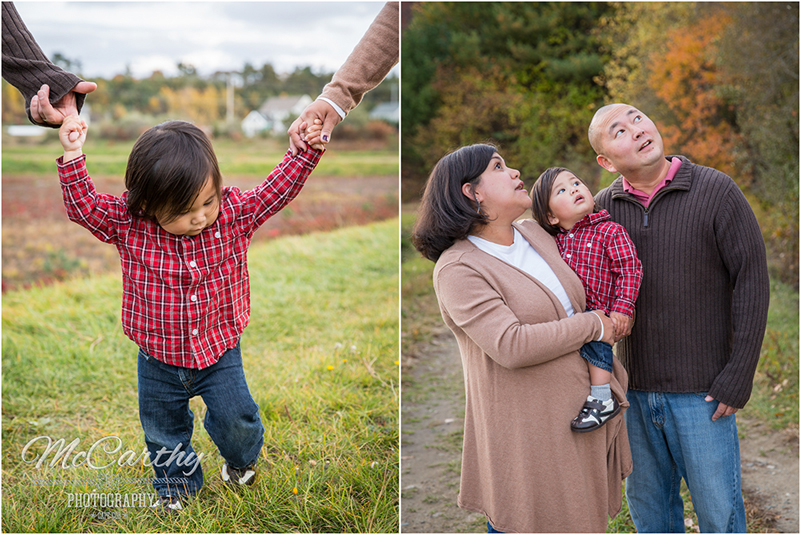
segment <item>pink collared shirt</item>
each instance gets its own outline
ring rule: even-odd
[[[645,209],[657,192],[663,188],[672,181],[678,170],[681,165],[681,162],[679,158],[675,157],[671,161],[670,167],[665,177],[654,189],[650,195],[636,189],[623,177],[622,185],[624,191],[632,195],[644,205]]]

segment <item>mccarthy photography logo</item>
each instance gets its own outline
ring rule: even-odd
[[[65,438],[54,440],[49,436],[42,435],[31,439],[23,448],[21,453],[22,461],[40,470],[45,464],[52,468],[59,466],[63,469],[77,468],[83,466],[97,470],[106,469],[116,464],[121,467],[140,464],[144,466],[153,466],[157,468],[165,468],[173,464],[184,468],[182,472],[184,476],[191,476],[200,464],[204,454],[182,451],[180,443],[173,451],[163,447],[155,452],[155,456],[152,460],[146,445],[140,453],[130,449],[124,450],[122,440],[117,436],[107,436],[94,441],[86,450],[80,450],[81,438],[76,438],[67,444]]]

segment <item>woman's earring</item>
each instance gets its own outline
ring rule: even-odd
[[[476,198],[475,200],[477,204],[477,214],[480,215],[481,215],[481,207],[480,203]]]

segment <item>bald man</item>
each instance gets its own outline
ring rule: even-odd
[[[733,180],[720,171],[695,164],[683,156],[667,156],[656,124],[638,108],[627,104],[614,104],[598,109],[589,128],[589,139],[601,167],[620,176],[594,199],[610,212],[614,221],[623,225],[636,246],[645,273],[636,306],[637,316],[629,336],[617,343],[617,354],[629,374],[628,410],[625,416],[633,459],[633,471],[625,485],[629,507],[638,532],[684,532],[683,502],[680,495],[681,478],[686,481],[702,532],[746,532],[746,520],[742,497],[739,447],[735,413],[748,402],[764,335],[769,301],[769,284],[764,241],[751,207]]]

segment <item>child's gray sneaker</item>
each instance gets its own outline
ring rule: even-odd
[[[601,401],[593,397],[589,396],[583,406],[579,414],[571,423],[571,429],[575,432],[589,432],[598,429],[611,419],[620,413],[621,407],[617,400],[613,397],[607,401]]]
[[[152,509],[161,514],[171,514],[180,512],[183,508],[180,499],[176,496],[159,496],[159,499],[151,507]]]
[[[257,474],[254,466],[250,466],[242,469],[234,468],[225,463],[221,469],[221,476],[224,482],[234,487],[247,486],[252,485],[254,482]]]

